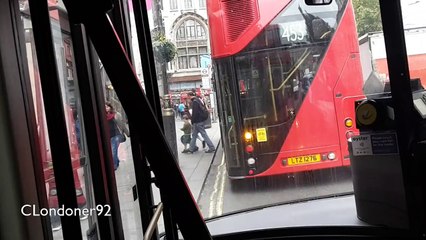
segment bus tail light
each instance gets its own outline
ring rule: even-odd
[[[247,132],[244,133],[244,137],[246,141],[248,141],[252,140],[253,136],[252,133],[247,131]]]
[[[346,134],[346,139],[348,139],[348,140],[352,138],[354,135],[355,134],[351,131],[347,131]]]
[[[353,120],[350,118],[346,118],[345,121],[345,125],[347,128],[351,128],[353,125]]]
[[[254,158],[248,158],[247,161],[248,165],[254,165],[256,161]]]
[[[246,148],[246,152],[249,153],[253,153],[254,149],[255,148],[251,145],[247,145]]]

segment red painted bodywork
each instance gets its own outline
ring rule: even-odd
[[[350,118],[355,122],[354,101],[364,97],[362,90],[363,84],[358,42],[353,10],[351,2],[349,0],[339,25],[336,30],[312,84],[293,123],[289,133],[273,165],[265,171],[248,177],[266,176],[350,165],[346,132],[351,131],[356,132],[355,125],[348,129],[345,125],[345,119]],[[209,1],[210,12],[209,16],[212,51],[212,56],[216,58],[234,55],[246,47],[283,8],[288,5],[289,1],[272,1],[266,0],[259,6],[260,18],[259,22],[247,30],[239,40],[233,43],[227,43],[224,36],[225,28],[221,22],[220,1]],[[316,154],[327,154],[333,151],[336,155],[336,159],[290,167],[282,163],[286,158]]]
[[[49,205],[50,208],[58,208],[59,206],[57,195],[53,193],[56,192],[56,184],[54,175],[52,159],[50,151],[50,142],[48,134],[47,125],[45,118],[45,113],[42,95],[41,86],[37,65],[29,65],[33,67],[34,81],[32,85],[34,96],[34,105],[36,113],[36,118],[41,156],[45,182],[47,189],[47,193]],[[78,173],[78,169],[81,168],[80,163],[80,153],[76,136],[75,127],[75,120],[71,109],[69,106],[65,106],[66,119],[68,120],[67,128],[70,144],[70,150],[73,172],[73,176],[76,190],[82,191],[82,185]],[[82,207],[86,205],[86,199],[84,194],[77,196],[77,202],[79,207]]]
[[[362,97],[362,88],[363,82],[359,54],[359,50],[357,38],[357,32],[355,26],[352,6],[349,2],[346,10],[315,77],[315,79],[305,98],[288,135],[274,164],[266,171],[259,174],[258,176],[262,176],[319,169],[349,165],[349,159],[344,160],[344,157],[349,155],[347,148],[346,130],[356,131],[354,126],[350,129],[346,128],[344,124],[345,119],[349,117],[354,120],[354,100]],[[336,154],[336,159],[332,161],[328,160],[294,167],[282,166],[282,160],[291,157],[321,153],[326,153],[333,152]]]
[[[282,10],[285,7],[292,1],[288,0],[277,1],[273,0],[261,0],[261,4],[257,4],[259,0],[253,0],[258,11],[258,21],[250,25],[241,35],[238,39],[232,42],[227,41],[227,35],[226,30],[227,26],[225,26],[223,19],[225,15],[223,9],[223,1],[207,1],[210,37],[212,58],[226,57],[238,53],[250,43]],[[240,1],[238,0],[230,0],[233,1]]]

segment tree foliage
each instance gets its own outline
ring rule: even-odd
[[[353,4],[357,26],[358,31],[358,35],[361,36],[367,33],[371,32],[382,31],[381,17],[380,14],[379,0],[353,0]]]
[[[163,35],[161,34],[157,34],[154,38],[153,44],[154,54],[158,62],[162,63],[166,63],[172,61],[176,55],[177,51],[176,46],[168,39]]]

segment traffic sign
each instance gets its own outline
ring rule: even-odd
[[[207,76],[209,72],[208,68],[202,68],[201,71],[201,75],[206,76]]]

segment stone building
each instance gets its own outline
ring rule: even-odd
[[[163,6],[162,14],[164,21],[165,32],[167,38],[173,41],[177,48],[177,55],[174,60],[169,63],[167,70],[169,76],[168,81],[170,92],[180,92],[196,88],[210,88],[209,74],[211,65],[210,54],[209,36],[206,5],[206,0],[163,0]]]

